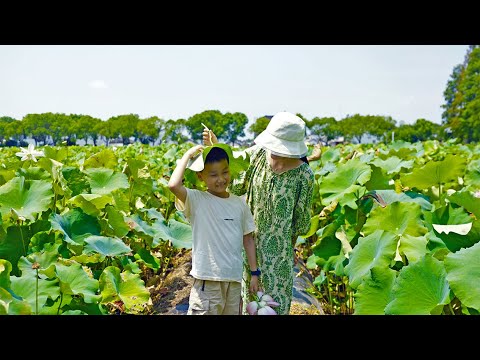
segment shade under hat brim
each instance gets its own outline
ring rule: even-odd
[[[255,144],[256,144],[271,151],[276,154],[279,154],[283,156],[293,158],[293,157],[298,158],[304,157],[308,152],[308,148],[304,141],[289,141],[280,139],[272,135],[265,130],[257,136],[254,140]]]

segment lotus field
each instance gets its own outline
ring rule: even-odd
[[[124,147],[64,146],[21,149],[16,147],[0,149],[0,314],[150,314],[152,305],[150,290],[151,278],[162,279],[171,269],[173,256],[191,248],[191,227],[182,214],[175,209],[173,196],[166,185],[177,160],[191,144],[163,144],[159,146],[133,144]],[[480,145],[463,145],[452,140],[444,143],[433,141],[409,143],[342,145],[323,148],[321,160],[310,163],[316,177],[312,213],[312,226],[308,234],[297,239],[297,250],[316,280],[311,293],[318,297],[327,314],[428,314],[437,315],[480,314]],[[186,187],[203,187],[188,169],[185,180]]]

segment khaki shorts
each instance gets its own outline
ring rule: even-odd
[[[190,292],[189,305],[187,315],[240,315],[241,297],[241,282],[216,281],[195,279]]]

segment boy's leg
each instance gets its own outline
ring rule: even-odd
[[[222,282],[222,292],[224,299],[225,306],[223,311],[223,315],[241,315],[241,283],[237,282]]]
[[[190,292],[188,315],[218,315],[222,313],[223,305],[224,304],[220,286],[221,282],[215,281],[195,279]]]

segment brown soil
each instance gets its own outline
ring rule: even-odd
[[[166,315],[177,314],[178,312],[176,308],[179,305],[183,305],[188,306],[188,301],[191,288],[193,284],[193,279],[189,274],[191,267],[191,252],[189,251],[181,255],[176,259],[174,269],[165,277],[166,278],[150,290],[153,304],[153,314]]]
[[[149,287],[151,295],[153,306],[151,307],[150,314],[159,315],[170,315],[185,314],[188,307],[188,303],[190,291],[193,284],[193,279],[189,274],[191,267],[191,251],[187,251],[177,255],[173,260],[172,264],[173,270],[161,281],[158,277],[149,279],[148,283],[153,284]],[[290,312],[290,315],[324,315],[323,310],[313,305],[308,305],[297,301],[293,299]]]

